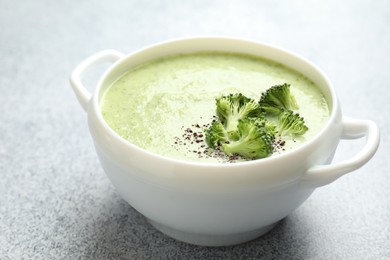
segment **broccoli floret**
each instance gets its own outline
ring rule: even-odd
[[[217,107],[216,112],[219,119],[224,126],[230,138],[234,140],[238,138],[237,133],[237,127],[239,120],[248,117],[257,117],[261,112],[259,104],[254,100],[246,97],[240,93],[241,94],[232,94],[225,96],[216,99],[216,105]]]
[[[228,156],[239,156],[236,158],[253,159],[263,158],[270,156],[274,150],[274,144],[277,133],[281,137],[289,135],[293,136],[302,135],[308,130],[303,118],[299,114],[294,112],[298,107],[295,98],[290,92],[290,84],[275,85],[263,93],[258,103],[252,99],[248,98],[241,94],[232,94],[216,99],[216,103],[217,107],[216,111],[218,120],[213,122],[209,128],[205,130],[205,141],[210,148],[221,150]]]
[[[208,146],[214,149],[215,149],[223,142],[227,141],[228,137],[226,131],[224,127],[220,121],[214,121],[209,128],[205,130],[205,140]]]
[[[263,92],[259,102],[261,109],[268,114],[273,115],[278,115],[282,112],[286,110],[291,110],[298,109],[298,105],[293,94],[290,91],[290,84],[286,83],[282,85],[276,85],[270,88],[265,92]]]
[[[279,135],[303,135],[308,129],[308,128],[305,124],[304,119],[297,113],[295,113],[291,111],[285,111],[281,113],[280,114],[278,118],[278,131]]]
[[[238,140],[222,144],[221,149],[228,155],[239,155],[247,159],[254,159],[267,157],[272,154],[273,151],[272,138],[266,129],[256,122],[256,119],[248,118],[240,119],[237,126],[238,132]]]
[[[256,119],[256,123],[260,125],[262,127],[264,127],[267,132],[268,132],[272,139],[272,142],[275,138],[275,136],[277,132],[276,125],[272,122],[268,120],[264,117],[259,117],[257,118]]]

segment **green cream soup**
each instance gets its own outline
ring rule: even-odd
[[[215,98],[232,93],[241,93],[258,101],[262,92],[274,85],[286,83],[291,84],[291,91],[299,105],[299,113],[304,119],[309,129],[303,136],[286,138],[283,147],[276,147],[273,156],[295,148],[316,135],[324,125],[329,117],[329,108],[323,95],[314,83],[301,74],[280,64],[257,57],[231,53],[207,52],[173,56],[155,60],[131,69],[120,77],[107,89],[101,101],[101,110],[104,118],[110,127],[122,137],[132,143],[149,151],[165,156],[183,160],[207,162],[227,162],[230,158],[208,148],[204,140],[204,131],[214,118],[215,114]]]

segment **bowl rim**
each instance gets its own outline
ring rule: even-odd
[[[191,36],[187,37],[175,38],[151,44],[136,50],[125,55],[110,66],[102,75],[99,80],[88,110],[88,115],[92,109],[100,125],[111,138],[125,147],[132,149],[141,154],[158,160],[168,162],[182,166],[216,168],[233,168],[247,166],[255,166],[259,164],[268,164],[291,156],[307,149],[319,140],[329,129],[336,120],[340,109],[339,102],[333,85],[325,73],[316,65],[307,59],[293,52],[278,46],[264,42],[240,37],[216,36]],[[184,43],[197,40],[204,41],[227,41],[239,43],[245,43],[252,44],[267,48],[293,58],[299,60],[307,65],[320,76],[328,88],[330,100],[326,100],[331,109],[328,120],[319,132],[318,132],[309,140],[291,150],[269,157],[246,161],[221,163],[222,162],[204,162],[185,160],[162,155],[148,150],[130,142],[122,137],[113,130],[104,119],[101,111],[100,104],[101,90],[105,79],[121,64],[125,63],[135,55],[144,52],[150,51],[160,47],[169,45],[173,43]],[[284,65],[298,72],[311,79],[297,68],[292,68],[288,65]],[[246,52],[238,49],[236,53],[249,54]],[[268,59],[283,64],[283,60]]]

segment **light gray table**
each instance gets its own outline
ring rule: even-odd
[[[390,177],[389,173],[390,129],[389,121],[390,101],[390,1],[205,1],[66,1],[24,0],[14,1],[0,0],[0,259],[390,259]],[[199,247],[178,242],[161,234],[149,225],[144,218],[120,198],[106,177],[97,159],[87,127],[85,114],[77,102],[68,84],[68,77],[71,71],[82,59],[102,49],[111,48],[127,53],[149,44],[176,37],[207,34],[237,36],[263,41],[289,49],[310,59],[324,70],[334,83],[345,115],[377,122],[381,129],[381,145],[376,155],[366,166],[316,191],[305,203],[265,236],[248,243],[232,247],[214,248]],[[364,142],[342,142],[335,161],[350,157]],[[104,67],[88,75],[87,84],[93,88]]]

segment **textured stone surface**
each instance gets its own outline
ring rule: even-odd
[[[12,1],[0,0],[0,259],[286,259],[390,259],[390,199],[389,150],[390,72],[390,1],[235,1],[72,1],[26,0]],[[265,236],[248,243],[232,247],[214,248],[198,247],[178,242],[161,234],[149,225],[144,218],[119,197],[99,165],[87,127],[85,114],[77,102],[68,84],[68,77],[71,71],[82,59],[102,49],[111,48],[127,53],[149,44],[175,37],[212,34],[244,37],[268,42],[294,51],[310,59],[325,71],[334,83],[345,115],[374,120],[379,124],[382,134],[381,145],[376,155],[367,165],[327,186],[318,189],[305,203]],[[362,146],[362,142],[342,142],[336,157],[338,161],[349,157]],[[104,67],[90,73],[86,82],[92,89]]]

